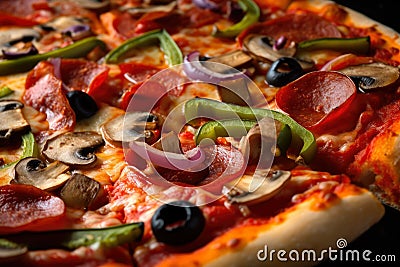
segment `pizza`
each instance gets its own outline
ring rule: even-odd
[[[381,221],[388,207],[400,210],[399,158],[400,112],[400,42],[396,31],[350,8],[332,1],[318,0],[134,0],[93,1],[86,0],[5,0],[0,3],[0,265],[5,266],[93,266],[110,267],[145,266],[315,266],[330,260],[327,251],[343,249],[360,238]]]

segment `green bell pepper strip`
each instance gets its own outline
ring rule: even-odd
[[[317,147],[315,138],[313,134],[288,116],[277,111],[265,109],[248,107],[225,103],[214,100],[202,98],[194,98],[185,102],[184,111],[186,121],[190,123],[190,121],[198,117],[204,116],[204,114],[215,119],[237,119],[238,117],[243,120],[258,120],[266,117],[270,117],[286,125],[290,128],[292,135],[292,143],[298,145],[302,143],[302,147],[300,151],[300,157],[296,160],[300,161],[304,160],[305,163],[310,163],[315,155]]]
[[[22,136],[22,148],[23,150],[20,159],[16,161],[0,166],[0,169],[4,169],[10,167],[14,165],[21,159],[28,157],[33,157],[37,155],[38,153],[38,149],[34,136],[31,132],[29,132],[23,135]]]
[[[9,87],[5,86],[3,87],[1,87],[0,90],[0,98],[4,97],[11,94],[12,92],[13,94],[13,89],[12,91]]]
[[[370,51],[370,38],[368,35],[367,37],[349,38],[324,38],[308,40],[299,43],[297,48],[297,52],[300,53],[303,51],[309,51],[327,49],[345,53],[366,54]]]
[[[51,58],[59,57],[64,58],[77,58],[86,56],[90,51],[99,46],[105,48],[104,42],[99,39],[95,37],[88,37],[65,47],[50,51],[45,53],[27,56],[21,58],[9,60],[0,61],[0,75],[6,75],[24,72],[31,70],[38,62]]]
[[[242,10],[246,12],[244,16],[241,21],[223,30],[219,30],[216,26],[214,27],[213,36],[227,38],[231,38],[235,37],[245,29],[255,23],[258,22],[260,15],[260,9],[256,3],[254,1],[250,0],[239,0],[238,2]]]
[[[72,250],[84,246],[89,246],[98,243],[103,247],[109,248],[134,242],[140,241],[143,235],[144,229],[144,223],[140,222],[136,223],[126,224],[111,227],[103,228],[77,229],[68,229],[40,232],[25,232],[4,236],[1,238],[18,244],[27,246],[29,250],[39,250],[57,248]]]
[[[237,119],[237,120],[234,119],[232,120],[210,121],[205,123],[198,128],[195,135],[195,141],[197,145],[204,139],[208,138],[214,141],[219,137],[240,137],[246,134],[257,122],[254,120],[248,121],[250,120],[241,120]]]
[[[126,57],[128,56],[132,49],[145,45],[150,45],[159,42],[161,49],[164,53],[166,57],[167,62],[169,66],[180,64],[183,62],[183,57],[182,53],[180,49],[173,39],[166,30],[162,29],[163,30],[157,29],[159,30],[153,30],[136,37],[129,39],[116,48],[110,51],[105,57],[105,62],[109,64],[116,64],[122,61]]]
[[[247,134],[250,129],[258,123],[254,120],[247,120],[231,119],[233,120],[210,121],[205,123],[198,128],[195,135],[195,141],[198,146],[202,140],[208,138],[214,141],[219,137],[241,137]],[[292,138],[290,129],[285,123],[279,131],[277,138],[277,145],[281,153],[285,153],[289,147]]]

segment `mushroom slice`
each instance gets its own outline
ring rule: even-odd
[[[0,103],[0,141],[10,138],[14,133],[20,133],[24,132],[30,128],[22,113],[22,109],[23,105],[21,102],[14,100],[2,100]]]
[[[230,203],[242,204],[251,205],[256,204],[269,199],[276,195],[284,186],[289,180],[291,176],[291,172],[280,170],[272,171],[264,169],[257,169],[253,175],[245,175],[240,178],[236,183],[231,183],[224,186],[223,192],[227,197]]]
[[[248,55],[248,54],[241,50],[236,50],[231,52],[214,57],[213,57],[207,60],[207,62],[214,62],[219,63],[230,66],[231,67],[237,67],[242,65],[252,60],[252,57]]]
[[[33,29],[29,28],[10,28],[12,29],[0,31],[0,55],[3,55],[2,50],[10,48],[10,47],[19,42],[30,42],[34,40],[39,39],[41,36],[39,32]]]
[[[247,51],[252,55],[256,57],[257,59],[265,61],[265,60],[273,62],[282,57],[294,57],[296,50],[294,46],[285,47],[278,50],[275,50],[272,46],[273,41],[270,37],[262,35],[251,34],[244,39],[243,48],[246,52]]]
[[[96,149],[100,146],[104,144],[103,137],[95,132],[74,132],[62,134],[50,139],[46,141],[42,152],[45,157],[49,160],[54,161],[59,161],[64,163],[68,165],[79,167],[80,166],[86,166],[92,164],[96,161],[97,157],[94,153]]]
[[[48,165],[41,160],[37,158],[32,157],[28,157],[21,160],[14,166],[14,170],[12,183],[25,184],[32,185],[43,190],[50,191],[56,189],[65,183],[69,178],[65,173],[70,167],[58,161],[53,162]]]
[[[141,6],[135,7],[121,8],[122,11],[126,11],[131,14],[134,15],[141,15],[152,12],[164,12],[168,13],[173,11],[177,4],[176,1],[169,1],[171,2],[164,5],[161,4]]]
[[[183,153],[180,145],[180,141],[177,135],[177,134],[172,131],[162,135],[162,136],[158,141],[151,145],[154,147],[159,150],[172,153],[181,154]]]
[[[102,185],[97,181],[87,176],[75,172],[61,190],[60,194],[60,198],[64,201],[67,206],[78,209],[88,209],[93,210],[100,207],[101,205],[105,203],[105,194]]]
[[[135,141],[141,139],[145,139],[153,133],[149,130],[155,130],[158,126],[158,117],[152,113],[144,112],[128,112],[125,114],[117,117],[104,124],[100,129],[104,139],[112,145],[122,147],[122,142],[126,142]]]
[[[104,12],[109,8],[111,4],[109,0],[74,0],[73,2],[84,8],[100,12]]]
[[[352,78],[356,83],[359,88],[363,90],[368,90],[385,87],[397,81],[399,77],[399,68],[395,67],[383,63],[373,62],[375,63],[364,64],[346,67],[346,68],[339,70],[339,72],[343,73]]]
[[[295,46],[291,45],[284,47],[280,49],[274,49],[272,44],[274,42],[272,38],[264,35],[251,34],[244,39],[243,46],[243,50],[250,53],[254,57],[258,60],[269,62],[273,62],[277,60],[282,57],[294,57],[296,50]],[[301,66],[305,70],[312,69],[314,65],[313,63],[297,59]]]
[[[60,16],[46,23],[39,26],[40,27],[45,30],[56,31],[61,32],[70,27],[75,26],[82,25],[86,25],[86,20],[82,18],[78,18],[73,16]]]

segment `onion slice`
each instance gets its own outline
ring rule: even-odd
[[[207,62],[208,65],[216,69],[220,68],[225,70],[224,73],[220,72],[214,71],[206,67],[200,60],[200,54],[198,51],[194,51],[186,56],[184,59],[183,69],[186,75],[191,79],[214,84],[218,84],[223,81],[231,80],[235,80],[240,78],[244,78],[245,74],[233,68],[223,64],[214,62]]]
[[[142,158],[150,162],[155,165],[173,170],[197,171],[202,168],[202,164],[206,159],[204,151],[199,147],[193,149],[188,151],[184,154],[175,153],[162,151],[155,148],[151,146],[144,142],[133,141],[129,143],[129,147],[138,155]]]
[[[210,0],[192,0],[193,4],[200,8],[215,11],[219,10],[220,8],[216,3]]]
[[[324,65],[322,67],[319,71],[337,71],[346,67],[353,65],[357,65],[362,64],[369,63],[372,61],[371,58],[367,57],[361,57],[354,54],[343,54],[329,61]]]

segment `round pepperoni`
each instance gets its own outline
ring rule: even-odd
[[[283,35],[289,41],[293,41],[297,43],[307,40],[329,37],[334,37],[338,38],[343,37],[341,33],[333,23],[320,16],[310,13],[295,13],[291,14],[288,14],[281,17],[264,22],[250,27],[239,35],[238,38],[240,44],[248,34],[256,34],[265,35],[277,39]]]
[[[52,228],[51,225],[64,216],[65,212],[65,206],[63,201],[59,198],[47,192],[30,185],[13,184],[9,185],[0,186],[0,234],[20,231],[25,230],[35,230],[43,228],[41,227]]]
[[[305,127],[317,133],[339,131],[352,126],[353,125],[347,125],[350,121],[343,120],[343,116],[352,112],[354,106],[353,102],[356,97],[357,90],[353,81],[345,75],[338,72],[320,71],[315,71],[309,73],[281,88],[276,95],[276,102],[279,108],[287,113],[299,123]]]

